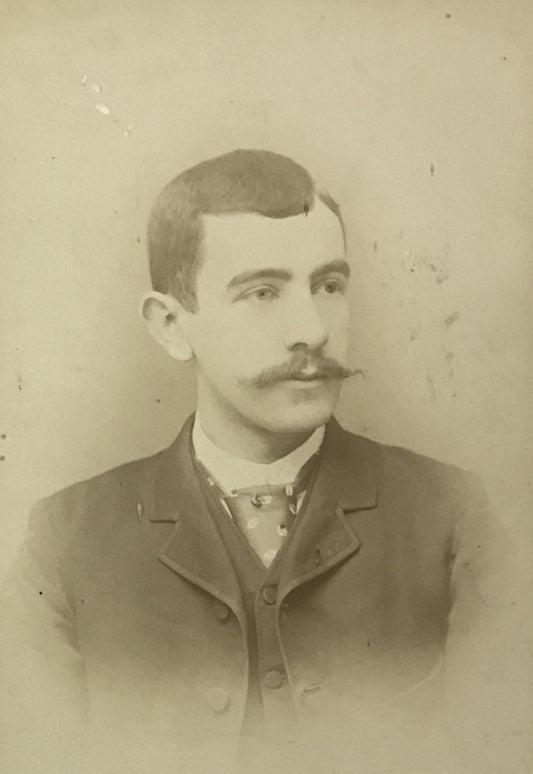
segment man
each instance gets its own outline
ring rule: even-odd
[[[452,467],[348,433],[332,418],[342,381],[355,372],[347,360],[350,273],[343,222],[336,202],[293,160],[265,151],[238,150],[188,169],[166,186],[155,204],[148,229],[153,290],[143,300],[142,313],[153,336],[177,361],[193,361],[197,380],[197,409],[168,450],[80,483],[40,503],[31,518],[28,536],[8,584],[9,626],[2,645],[10,674],[7,714],[15,729],[42,728],[36,741],[18,735],[16,744],[41,764],[28,770],[74,770],[87,746],[91,771],[225,771],[236,765],[247,771],[276,771],[353,770],[379,758],[379,739],[388,738],[397,753],[421,742],[417,722],[441,705],[445,652],[458,653],[478,617],[491,568],[484,498],[470,478]]]

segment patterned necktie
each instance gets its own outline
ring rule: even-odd
[[[229,496],[223,498],[233,517],[235,522],[242,532],[252,548],[258,555],[265,566],[269,568],[293,523],[297,509],[297,496],[289,484],[285,487],[272,487],[266,486],[237,490]]]
[[[231,513],[235,522],[252,548],[258,555],[266,567],[270,566],[291,528],[296,516],[299,498],[309,485],[317,460],[317,451],[301,469],[294,483],[283,486],[264,486],[235,490],[229,495],[223,495],[221,498]]]

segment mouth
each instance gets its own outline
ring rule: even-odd
[[[358,369],[352,370],[333,360],[329,359],[321,363],[315,363],[305,362],[292,367],[274,367],[267,369],[254,378],[242,381],[243,384],[251,384],[254,388],[273,387],[276,383],[289,384],[294,387],[317,386],[345,379],[357,373],[364,373]]]
[[[325,381],[333,378],[333,374],[324,369],[308,367],[296,372],[290,373],[284,379],[288,381],[309,382]]]
[[[331,381],[331,377],[317,373],[316,374],[300,375],[287,378],[281,381],[287,384],[298,387],[309,387],[322,385],[326,382]]]
[[[285,380],[290,381],[299,381],[304,382],[319,381],[323,381],[330,377],[324,375],[318,374],[305,375],[301,375],[289,377]]]

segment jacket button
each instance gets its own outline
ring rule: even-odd
[[[268,688],[273,689],[278,689],[283,685],[284,681],[284,677],[283,673],[277,670],[273,670],[266,673],[263,680],[264,685]]]
[[[230,612],[229,607],[219,600],[215,600],[214,605],[214,610],[215,616],[220,622],[224,622],[228,619]]]
[[[277,600],[277,586],[265,586],[262,590],[261,595],[266,604],[270,605],[274,605]]]
[[[227,692],[224,688],[217,687],[206,690],[206,697],[209,705],[213,711],[219,714],[223,713],[229,707],[229,697]]]

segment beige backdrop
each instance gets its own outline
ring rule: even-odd
[[[169,443],[194,403],[191,374],[169,360],[148,338],[136,311],[147,284],[145,225],[150,204],[163,183],[187,165],[236,147],[263,147],[285,153],[304,164],[342,202],[355,266],[353,336],[355,359],[367,376],[346,386],[338,416],[351,429],[480,471],[505,523],[516,524],[523,518],[530,480],[531,415],[527,413],[530,323],[527,293],[530,276],[532,179],[529,51],[533,32],[531,2],[471,0],[269,0],[115,0],[16,0],[3,6],[1,41],[4,81],[2,88],[2,264],[0,484],[3,499],[1,560],[8,558],[22,535],[28,506],[37,497],[126,460],[146,455]]]

